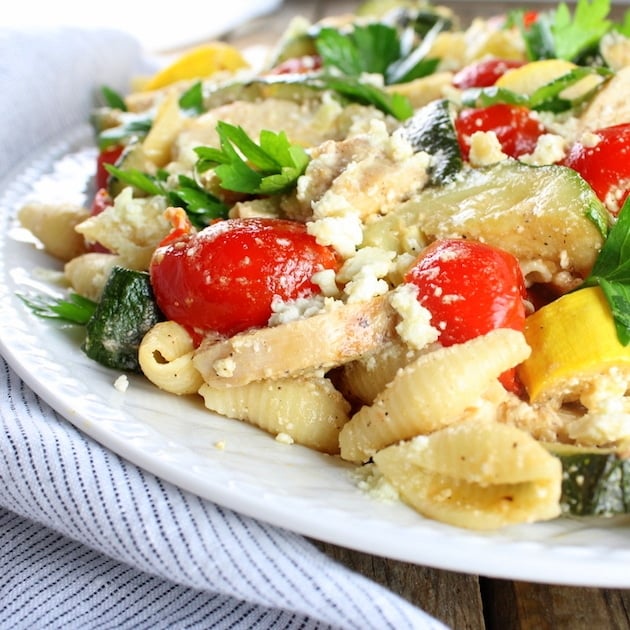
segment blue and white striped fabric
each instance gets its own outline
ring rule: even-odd
[[[435,629],[444,627],[436,620],[389,591],[329,559],[301,536],[258,522],[222,508],[148,474],[86,437],[33,393],[0,358],[0,629],[166,628],[350,628]],[[86,119],[92,81],[122,87],[139,56],[138,46],[127,38],[110,31],[87,32],[63,29],[58,31],[33,33],[0,33],[0,175],[6,173],[21,156],[29,154],[37,144]]]

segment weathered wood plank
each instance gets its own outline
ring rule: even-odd
[[[315,545],[340,563],[390,589],[448,626],[458,630],[481,630],[485,628],[479,581],[476,576],[429,568],[354,551],[313,540]]]

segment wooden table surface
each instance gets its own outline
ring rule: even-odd
[[[331,544],[313,541],[323,551],[341,563],[385,586],[456,630],[514,630],[518,629],[539,630],[601,630],[630,628],[630,590],[570,587],[505,580],[441,570],[388,559],[339,547]],[[302,15],[313,21],[325,16],[351,12],[359,3],[352,0],[285,0],[280,9],[273,14],[251,21],[229,34],[226,39],[240,46],[253,46],[275,41],[283,32],[292,16]],[[476,15],[489,15],[500,12],[506,6],[527,6],[523,4],[454,0],[440,3],[452,7],[465,21]],[[536,1],[535,7],[545,6]]]

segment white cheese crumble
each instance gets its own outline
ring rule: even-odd
[[[113,385],[116,390],[122,393],[126,392],[129,386],[129,381],[127,375],[122,374],[114,381]]]
[[[269,327],[290,322],[309,317],[321,312],[324,308],[325,304],[325,300],[324,296],[318,295],[307,298],[299,298],[295,300],[283,301],[280,296],[275,295],[271,304],[272,314],[268,322]]]
[[[473,167],[479,167],[493,164],[509,158],[503,151],[500,143],[494,131],[476,131],[470,137],[470,144],[469,161]]]
[[[396,326],[396,330],[402,339],[413,348],[420,349],[431,343],[437,341],[439,334],[438,330],[430,323],[431,313],[417,301],[418,288],[408,283],[403,283],[393,290],[390,297],[390,303],[400,316],[401,320]]]
[[[590,382],[580,394],[580,401],[588,412],[568,425],[568,435],[577,442],[584,445],[601,446],[612,444],[630,439],[630,399],[625,394],[628,388],[628,375],[617,369],[611,369],[605,374],[599,375]]]
[[[538,139],[534,151],[530,154],[520,156],[519,160],[525,163],[536,166],[547,165],[556,163],[560,161],[565,157],[566,149],[566,141],[562,136],[555,134],[542,134]]]
[[[337,274],[337,279],[341,284],[345,284],[344,290],[348,303],[365,301],[377,296],[386,294],[389,289],[389,284],[384,278],[392,271],[395,252],[376,247],[366,247],[358,250],[354,256],[346,260]]]
[[[323,296],[336,298],[340,296],[340,291],[337,284],[335,271],[332,269],[324,269],[324,270],[317,272],[311,277],[311,281],[318,286]]]
[[[234,373],[236,369],[236,363],[232,357],[225,357],[227,358],[217,359],[212,365],[213,369],[218,376],[222,377],[227,378],[231,377]]]
[[[375,464],[366,464],[355,469],[350,472],[351,478],[358,488],[374,499],[387,502],[399,501],[399,494],[395,488],[382,474]]]
[[[321,218],[307,224],[307,232],[316,238],[317,242],[322,245],[331,246],[344,258],[348,258],[353,255],[363,239],[363,229],[360,217],[356,213],[349,212],[336,216],[329,216]]]
[[[281,432],[276,435],[275,440],[280,443],[290,445],[294,443],[294,439],[288,434],[283,432]]]

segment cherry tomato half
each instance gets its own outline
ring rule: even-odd
[[[440,332],[439,342],[445,346],[461,343],[498,328],[524,329],[526,291],[523,277],[518,261],[511,253],[484,243],[461,239],[445,239],[433,243],[424,249],[405,275],[404,281],[415,285],[419,288],[418,301],[432,314],[432,323]],[[513,370],[502,375],[501,382],[512,391],[518,391]]]
[[[470,137],[477,131],[493,131],[496,135],[504,153],[514,158],[534,152],[539,137],[547,131],[542,124],[529,109],[523,106],[504,104],[496,104],[487,107],[466,109],[462,110],[455,120],[455,125],[461,150],[464,159],[468,159],[470,150]]]
[[[605,203],[610,212],[616,216],[630,192],[630,122],[600,129],[590,134],[591,142],[579,141],[572,145],[563,163],[577,171],[591,186],[600,200]]]
[[[92,203],[90,211],[91,216],[96,216],[100,214],[109,207],[113,205],[113,202],[106,188],[102,187],[97,190]],[[86,242],[86,247],[87,251],[101,253],[110,253],[109,250],[97,242]]]
[[[115,164],[122,153],[124,149],[124,145],[114,145],[100,151],[97,158],[97,163],[95,179],[95,183],[97,190],[106,187],[108,182],[109,174],[105,168],[105,164]]]
[[[197,233],[189,234],[174,242],[168,242],[156,250],[150,265],[150,276],[157,303],[165,316],[196,332],[215,332],[229,336],[252,327],[261,327],[266,325],[272,313],[271,303],[277,296],[284,301],[316,295],[321,291],[311,280],[313,274],[324,269],[338,270],[339,260],[332,248],[318,244],[301,223],[277,219],[249,218],[219,221]]]
[[[524,65],[524,61],[495,58],[489,58],[471,64],[463,68],[454,75],[452,82],[453,86],[459,89],[464,89],[476,87],[488,87],[494,85],[499,78],[508,70]]]

